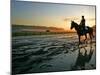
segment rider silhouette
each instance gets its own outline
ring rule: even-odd
[[[84,33],[85,31],[85,19],[83,15],[80,23],[81,27],[81,28],[83,31]]]

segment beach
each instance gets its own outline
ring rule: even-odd
[[[85,44],[84,42],[80,45],[78,45],[78,38],[76,33],[68,33],[66,34],[60,34],[44,35],[40,35],[22,36],[12,37],[12,69],[14,74],[34,73],[47,72],[51,72],[66,71],[83,70],[95,69],[96,67],[96,38],[93,38],[92,42],[91,44],[89,38]]]

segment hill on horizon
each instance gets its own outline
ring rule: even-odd
[[[62,28],[54,27],[41,26],[34,26],[36,25],[32,26],[30,26],[26,25],[28,26],[24,25],[12,25],[12,29],[14,32],[19,31],[17,32],[22,31],[31,31],[42,32],[40,31],[45,32],[45,31],[56,32],[64,32],[67,31]]]

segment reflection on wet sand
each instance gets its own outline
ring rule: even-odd
[[[87,49],[86,46],[78,47],[79,49],[78,54],[78,58],[77,56],[76,62],[73,68],[71,69],[76,70],[85,70],[87,68],[85,66],[87,62],[88,64],[91,59],[94,51],[92,48],[92,44],[90,44],[90,50]],[[83,48],[84,51],[82,51]]]
[[[68,34],[62,35],[64,34],[50,35],[32,36],[13,37],[12,52],[12,70],[13,74],[19,74],[32,73],[49,72],[53,72],[75,70],[85,69],[86,70],[91,69],[95,69],[96,65],[95,48],[96,44],[94,38],[92,43],[91,45],[89,41],[86,43],[82,43],[79,47],[78,44],[78,40],[76,35],[71,33],[72,34]]]

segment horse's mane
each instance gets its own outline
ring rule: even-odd
[[[75,22],[73,21],[74,24],[80,26]]]

